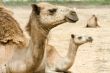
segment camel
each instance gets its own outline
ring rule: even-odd
[[[51,46],[46,47],[48,48],[46,49],[51,48],[48,50],[47,57],[48,55],[47,60],[47,73],[71,73],[71,72],[67,70],[70,69],[73,64],[75,60],[76,54],[79,46],[83,44],[88,42],[92,42],[93,40],[93,38],[89,36],[77,36],[73,34],[71,34],[71,37],[68,50],[66,57],[63,57],[59,55],[59,54],[54,47],[50,45]]]
[[[47,37],[48,34],[51,29],[63,23],[69,22],[76,23],[74,22],[78,21],[78,17],[75,11],[70,8],[62,6],[58,6],[47,3],[39,3],[37,4],[32,4],[32,11],[30,15],[29,21],[26,27],[26,29],[29,34],[29,37],[31,38],[27,38],[24,34],[24,30],[23,32],[21,28],[20,29],[19,23],[9,14],[5,11],[4,12],[0,11],[1,12],[0,15],[1,15],[0,20],[1,20],[0,23],[0,42],[1,47],[0,48],[5,48],[3,49],[10,51],[11,49],[11,52],[7,52],[9,56],[10,56],[8,60],[4,63],[6,68],[6,73],[45,73],[46,59],[46,53],[45,44]],[[7,30],[4,30],[5,29]],[[8,33],[5,33],[6,32]]]
[[[86,28],[87,27],[92,28],[99,27],[97,20],[97,19],[96,15],[92,15],[92,16],[87,22]]]

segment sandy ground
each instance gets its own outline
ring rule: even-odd
[[[110,41],[110,12],[110,8],[89,8],[83,9],[85,8],[79,8],[81,9],[77,9],[77,13],[79,17],[79,21],[76,23],[66,23],[59,26],[55,28],[50,32],[49,39],[49,43],[54,46],[58,51],[61,54],[59,55],[65,56],[67,52],[69,44],[70,34],[83,35],[87,35],[92,36],[94,40],[93,43],[87,43],[79,47],[76,57],[75,61],[71,69],[70,70],[74,73],[110,73]],[[16,7],[15,9],[13,6],[11,10],[14,11],[14,16],[18,21],[21,25],[22,29],[23,27],[23,30],[28,21],[30,12],[31,12],[31,8],[26,8]],[[99,28],[85,28],[86,23],[88,19],[89,18],[90,18],[92,14],[96,14],[96,15],[98,18],[98,22],[101,27]]]

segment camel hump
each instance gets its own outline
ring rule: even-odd
[[[8,43],[20,44],[24,45],[24,38],[25,38],[23,34],[23,32],[18,23],[12,16],[9,12],[10,11],[4,8],[5,7],[0,7],[0,43],[3,44],[10,44]]]

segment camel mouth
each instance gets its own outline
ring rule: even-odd
[[[69,22],[74,23],[78,21],[78,17],[66,16],[65,19],[68,23]]]

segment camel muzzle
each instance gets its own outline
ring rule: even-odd
[[[66,17],[66,21],[74,23],[78,21],[79,19],[76,13],[77,12],[71,11],[70,12]]]

